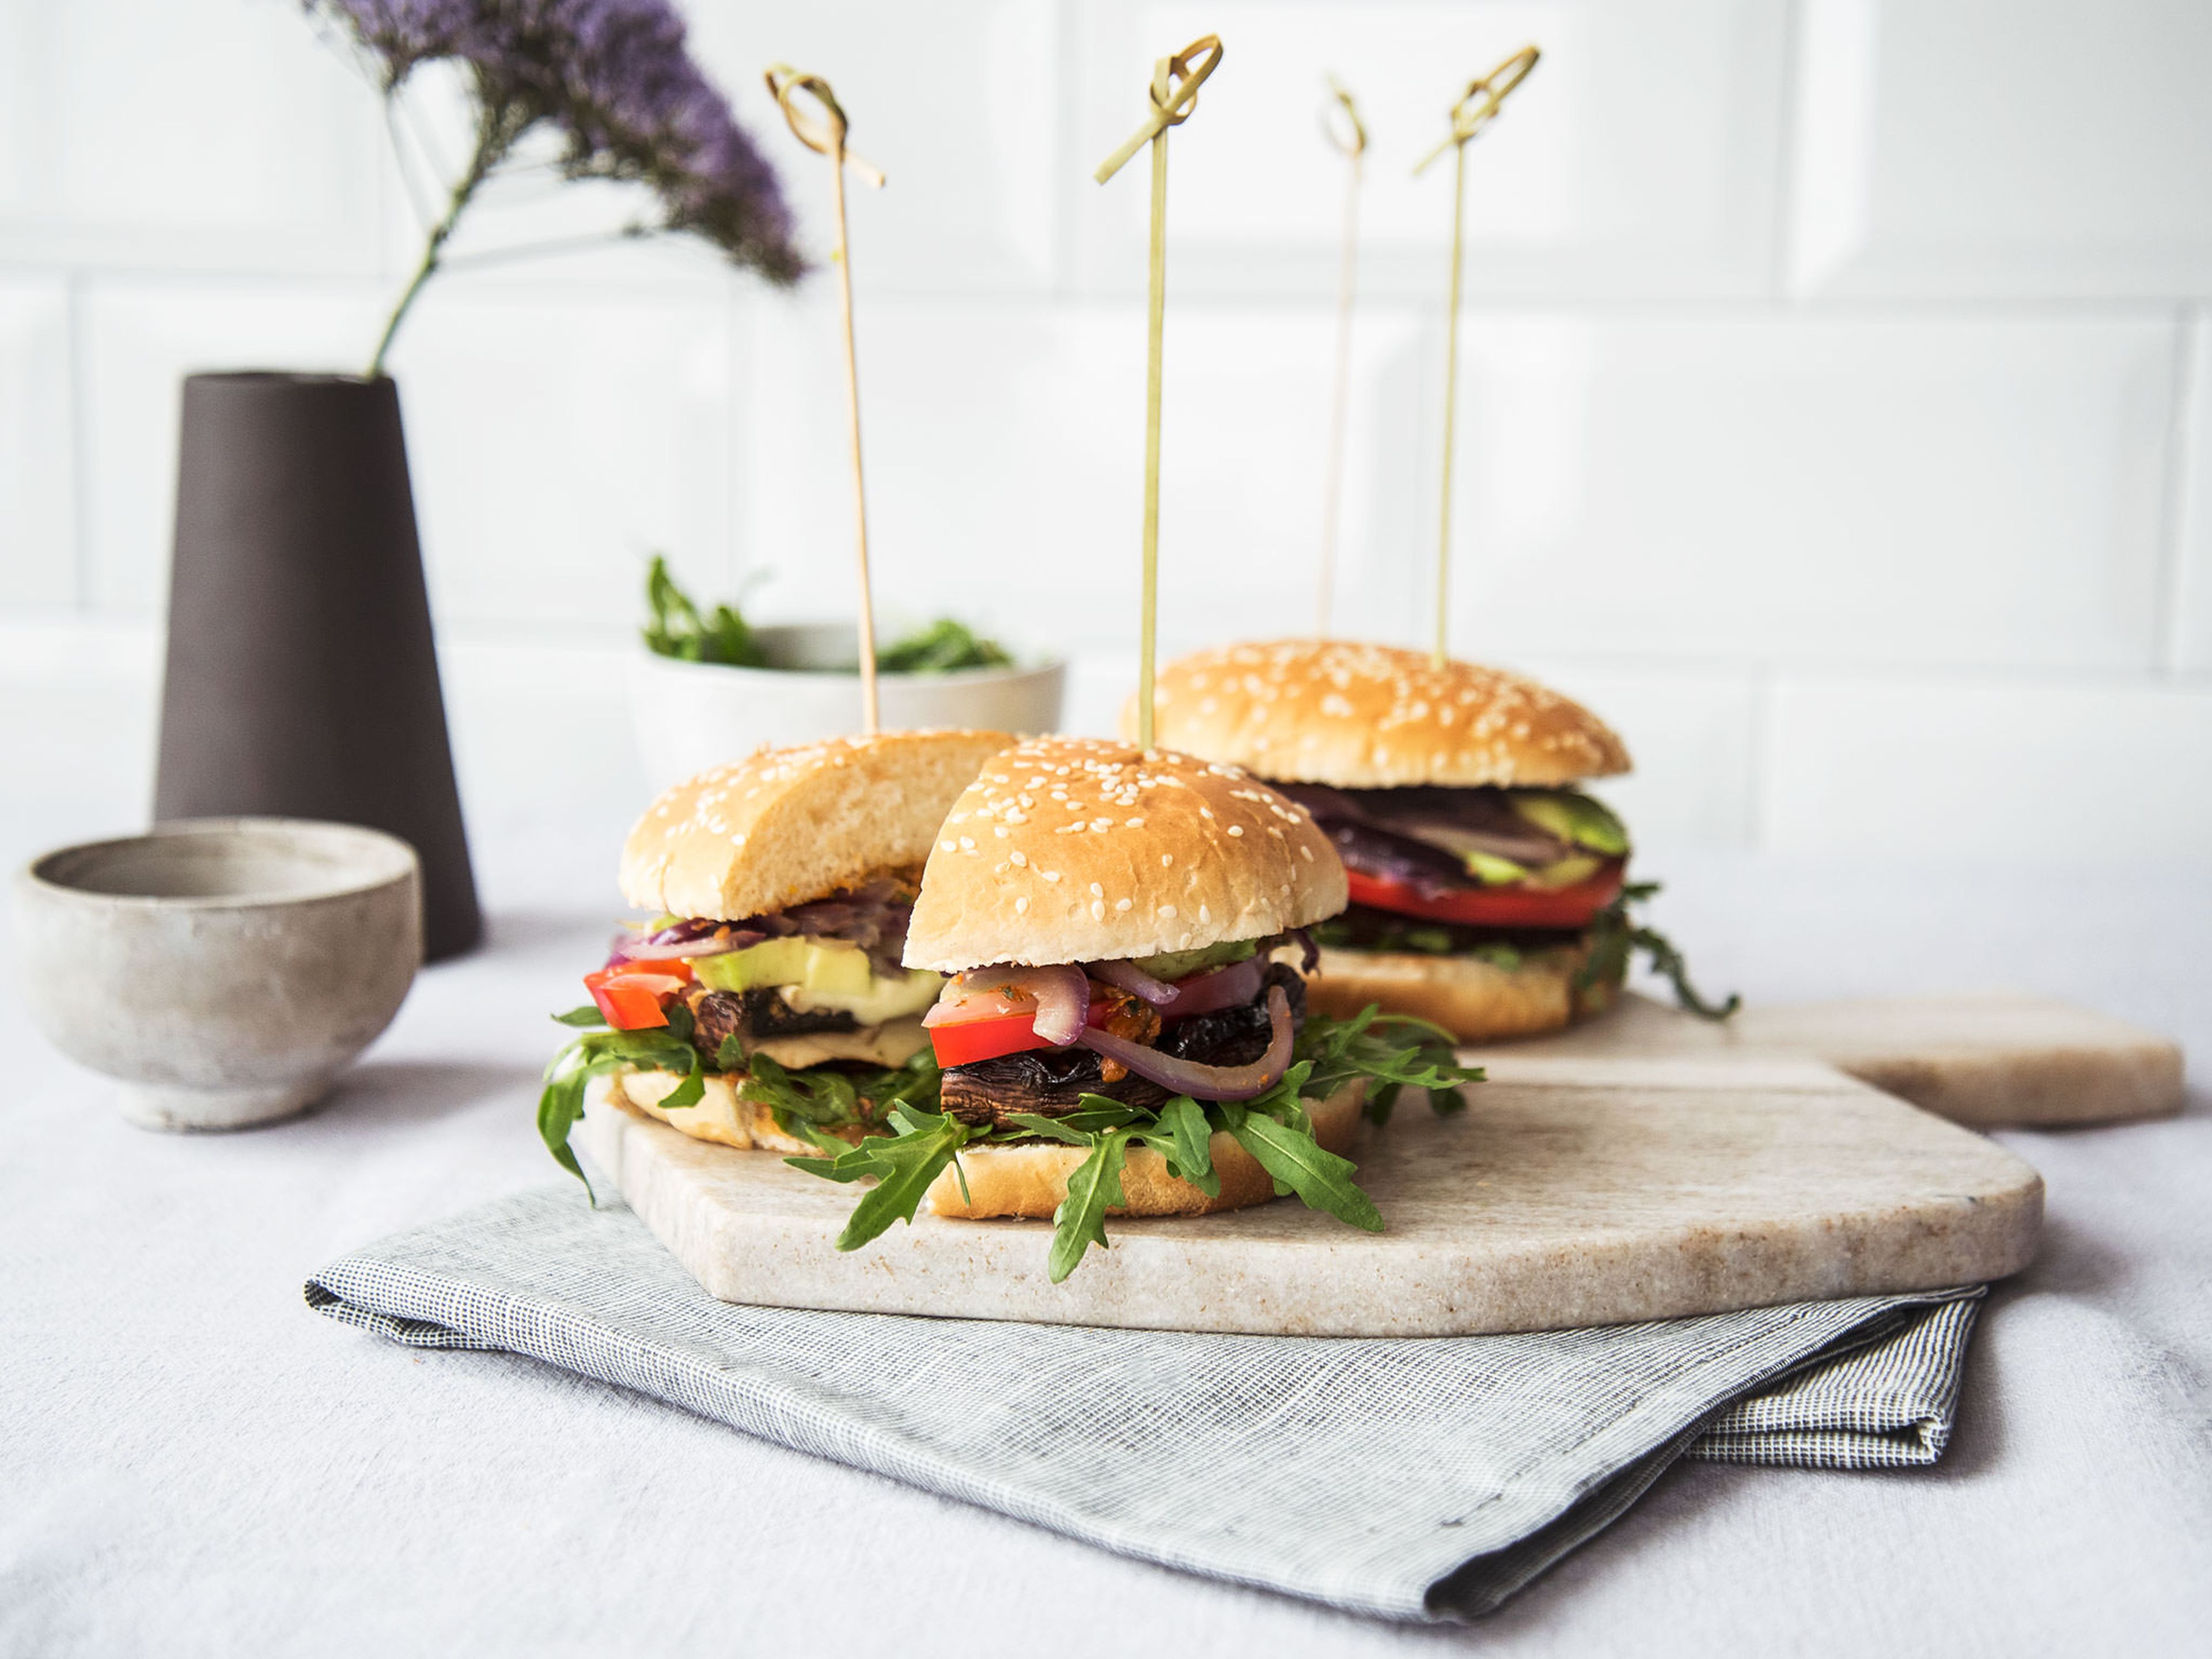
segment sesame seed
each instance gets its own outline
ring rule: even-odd
[[[1028,860],[1026,854],[1018,848],[1010,853],[1010,860],[1016,867],[1024,867],[1027,866]],[[1310,849],[1307,857],[1312,857]]]
[[[1026,912],[1030,902],[1029,898],[1025,896],[1021,896],[1015,898],[1014,908],[1016,914],[1019,915]]]
[[[1116,912],[1127,912],[1132,907],[1133,902],[1130,898],[1124,896],[1116,900],[1115,906]]]
[[[1104,915],[1105,908],[1102,900],[1094,899],[1091,907],[1091,911],[1094,920],[1103,920]]]

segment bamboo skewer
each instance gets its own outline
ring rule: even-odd
[[[884,187],[885,175],[847,149],[848,119],[825,79],[778,64],[766,72],[765,80],[794,136],[805,146],[831,159],[836,235],[832,260],[837,271],[841,307],[855,520],[858,592],[858,636],[864,729],[872,737],[879,727],[874,623],[866,518],[845,179],[848,167],[873,189]],[[820,106],[820,116],[806,114],[793,105],[793,97],[803,91]]]
[[[1498,113],[1504,98],[1523,81],[1540,58],[1539,49],[1532,44],[1496,66],[1486,76],[1472,82],[1451,111],[1451,133],[1413,168],[1417,176],[1448,149],[1455,151],[1454,220],[1449,269],[1440,516],[1437,559],[1435,633],[1431,662],[1441,668],[1448,657],[1449,560],[1458,356],[1458,332],[1463,260],[1465,162],[1467,143]]]
[[[1334,381],[1331,407],[1317,592],[1317,635],[1325,638],[1330,633],[1350,386],[1352,333],[1358,245],[1358,214],[1367,135],[1352,94],[1331,76],[1328,82],[1333,99],[1322,111],[1322,134],[1348,159],[1339,287]]]
[[[1207,34],[1174,55],[1157,61],[1148,94],[1152,109],[1139,129],[1095,171],[1096,181],[1104,185],[1146,145],[1152,146],[1147,396],[1139,693],[1139,747],[1148,752],[1153,748],[1158,511],[1164,302],[1168,130],[1182,123],[1194,108],[1199,88],[1219,64],[1223,50],[1218,37]]]

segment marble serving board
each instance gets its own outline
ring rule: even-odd
[[[610,1100],[602,1079],[589,1094],[579,1144],[661,1241],[716,1297],[774,1305],[1200,1331],[1325,1335],[1429,1336],[1578,1327],[1989,1280],[2016,1272],[2032,1257],[2041,1220],[2042,1182],[2032,1168],[1994,1144],[1813,1061],[1776,1056],[1505,1056],[1491,1060],[1491,1081],[1471,1087],[1468,1111],[1438,1120],[1421,1103],[1402,1105],[1387,1130],[1365,1129],[1353,1156],[1389,1231],[1367,1235],[1288,1200],[1212,1217],[1109,1222],[1112,1241],[1058,1287],[1046,1275],[1048,1224],[921,1218],[848,1255],[831,1244],[859,1194],[789,1169],[777,1156],[702,1144]]]
[[[2183,1051],[2170,1041],[2099,1012],[2021,994],[1993,992],[1747,1007],[1723,1024],[1709,1023],[1632,993],[1609,1013],[1554,1036],[1482,1048],[1477,1055],[1576,1059],[1648,1055],[1771,1058],[1786,1054],[1814,1058],[1954,1121],[1983,1127],[2082,1124],[2168,1115],[2180,1110],[2185,1093]]]

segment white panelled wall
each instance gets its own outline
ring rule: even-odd
[[[829,76],[890,188],[853,201],[872,525],[884,612],[908,621],[946,611],[1077,663],[1071,725],[1103,730],[1133,672],[1143,368],[1144,178],[1089,178],[1137,119],[1151,58],[1211,30],[1227,55],[1173,147],[1162,647],[1310,628],[1331,358],[1340,162],[1315,127],[1325,70],[1360,94],[1372,132],[1342,549],[1342,632],[1422,641],[1437,480],[1449,168],[1410,177],[1463,81],[1532,39],[1545,61],[1472,154],[1451,635],[1460,653],[1523,666],[1584,697],[1625,732],[1642,765],[1616,793],[1651,848],[2200,860],[2212,844],[2212,9],[2190,0],[1740,0],[1163,4],[1054,0],[694,0],[694,43],[784,174],[817,255],[825,248],[823,165],[789,139],[758,81],[781,58]],[[359,369],[419,243],[375,95],[289,0],[75,0],[0,5],[0,769],[46,833],[129,827],[147,805],[181,374],[229,367]],[[396,353],[465,787],[480,839],[584,811],[616,827],[638,803],[621,687],[647,553],[769,619],[838,612],[851,592],[837,350],[827,277],[788,297],[732,276],[699,248],[635,245],[442,276],[410,319]],[[463,252],[617,222],[617,193],[538,187],[484,203]],[[422,118],[453,147],[452,88],[426,78]]]

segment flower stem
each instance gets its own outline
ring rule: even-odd
[[[421,261],[388,319],[368,365],[365,378],[373,381],[382,374],[385,358],[401,324],[427,281],[441,266],[443,249],[466,205],[518,137],[506,110],[485,107],[479,117],[477,146],[468,167],[453,185],[446,212],[430,230]]]

